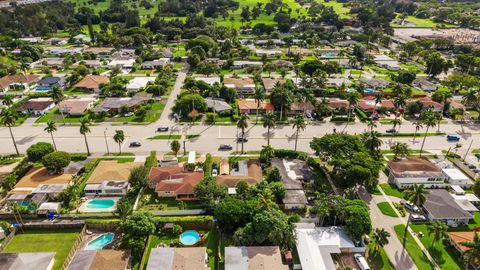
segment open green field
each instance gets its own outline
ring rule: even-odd
[[[420,247],[417,244],[413,238],[410,233],[407,232],[407,238],[405,247],[408,253],[418,268],[418,269],[425,270],[431,270],[435,269],[434,267],[424,253],[420,251]],[[396,233],[399,240],[403,243],[404,237],[404,231],[405,227],[403,224],[399,224],[394,227],[395,233]]]
[[[9,243],[3,252],[56,252],[54,264],[52,270],[60,270],[69,252],[79,235],[79,230],[60,230],[29,230],[24,233],[19,232]]]
[[[392,23],[392,26],[401,28],[402,27],[412,27],[427,28],[444,27],[451,28],[458,27],[458,26],[450,24],[437,23],[435,22],[431,19],[430,18],[426,19],[418,18],[414,16],[408,16],[405,20],[415,25],[413,26],[405,25],[401,25]]]

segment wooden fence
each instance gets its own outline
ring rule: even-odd
[[[86,226],[83,226],[83,228],[81,231],[79,236],[76,241],[72,247],[63,264],[61,269],[64,270],[66,270],[82,242],[83,242],[86,236]]]

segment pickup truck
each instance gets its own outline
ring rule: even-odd
[[[456,135],[447,135],[447,141],[459,141],[460,139],[460,137]]]

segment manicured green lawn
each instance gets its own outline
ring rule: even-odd
[[[182,205],[184,210],[193,209],[200,209],[204,208],[203,202],[192,200],[194,201],[185,201],[181,202],[176,200],[173,198],[159,198],[153,190],[147,189],[142,195],[140,201],[140,209],[149,211],[152,210],[180,210]]]
[[[384,270],[395,270],[394,266],[391,263],[383,247],[379,246],[376,251],[373,251],[373,243],[372,241],[369,245],[369,250],[368,261],[376,267],[376,268],[373,269]]]
[[[382,213],[383,214],[392,217],[398,217],[398,216],[394,210],[390,205],[388,202],[382,202],[377,204],[378,207]]]
[[[419,269],[424,270],[435,269],[426,256],[423,252],[421,252],[419,247],[413,238],[410,233],[407,233],[407,239],[406,244],[405,246],[408,253],[418,268]],[[399,240],[403,243],[404,237],[404,231],[405,227],[403,224],[399,224],[394,227],[395,233],[396,233]]]
[[[393,184],[380,184],[381,187],[385,193],[387,195],[396,197],[404,199],[403,198],[403,192],[395,187]]]
[[[147,138],[150,140],[177,140],[181,139],[182,135],[178,134],[166,134],[164,135],[158,135],[151,137]]]
[[[3,252],[56,252],[55,261],[53,268],[55,270],[61,269],[62,265],[74,243],[79,235],[79,230],[29,230],[24,233],[18,233],[9,243]]]
[[[458,26],[450,24],[438,23],[434,22],[432,19],[428,18],[426,19],[418,18],[414,16],[408,16],[405,20],[415,25],[412,27],[426,28],[434,28],[438,26],[444,26],[448,28],[457,27],[459,27]],[[410,27],[412,26],[404,26],[396,24],[392,24],[393,27]]]

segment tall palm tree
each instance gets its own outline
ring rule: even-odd
[[[270,129],[275,128],[276,124],[276,116],[272,113],[267,113],[264,117],[263,127],[266,128],[267,128],[267,144],[269,147],[270,143]]]
[[[2,104],[8,107],[10,107],[13,103],[13,97],[10,95],[6,95],[3,97]]]
[[[86,145],[87,151],[87,155],[90,155],[90,152],[88,143],[86,134],[91,132],[90,127],[90,122],[89,118],[83,118],[81,122],[80,123],[80,135],[81,133],[84,137],[84,140]]]
[[[396,129],[397,124],[398,125],[400,130],[400,126],[402,122],[401,123],[401,119],[396,118],[392,120],[393,128],[395,130],[393,134],[394,137],[396,132],[397,133],[398,131]]]
[[[430,109],[422,111],[420,117],[421,121],[426,127],[425,135],[423,139],[420,151],[420,156],[422,156],[424,145],[427,135],[429,128],[433,127],[437,124],[438,120],[438,119],[435,112],[431,109]]]
[[[271,190],[267,188],[268,189],[264,189],[258,196],[259,196],[258,205],[258,207],[262,209],[270,209],[276,205],[275,201],[275,197]]]
[[[352,106],[356,106],[360,97],[359,93],[357,92],[349,92],[348,94],[347,92],[346,100],[347,100],[349,104],[348,111],[348,115],[346,124],[343,130],[344,132],[348,125],[350,120],[352,109],[351,111]]]
[[[380,133],[376,131],[371,131],[369,132],[365,132],[360,135],[364,144],[366,148],[370,150],[371,153],[378,153],[381,145],[383,144],[383,141],[380,139],[381,133]]]
[[[462,99],[462,103],[467,107],[472,107],[477,108],[479,103],[479,95],[478,97],[479,92],[478,90],[471,88],[472,89],[468,89],[463,95]]]
[[[390,233],[383,228],[379,229],[380,228],[376,228],[373,235],[376,245],[374,249],[376,251],[378,246],[383,246],[389,243],[389,242],[388,238],[391,236]]]
[[[367,124],[368,128],[369,126],[370,131],[374,131],[372,130],[377,127],[377,125],[374,121],[370,120],[369,120]]]
[[[416,135],[421,128],[423,128],[423,125],[421,121],[416,121],[414,125],[415,125],[415,132],[413,138],[413,142],[415,142]]]
[[[377,109],[377,105],[382,103],[383,97],[383,93],[379,92],[375,94],[374,102],[375,101],[374,113],[376,113]]]
[[[428,227],[429,234],[434,234],[433,240],[431,244],[431,247],[433,247],[436,242],[442,237],[446,235],[446,233],[449,228],[444,222],[440,221],[433,221]]]
[[[420,207],[425,203],[426,199],[426,195],[428,192],[425,188],[423,184],[419,185],[415,184],[412,189],[406,190],[404,193],[406,199],[414,205],[418,207]],[[413,211],[411,211],[408,218],[404,233],[404,239],[403,244],[405,247],[406,240],[406,236],[408,228],[410,223],[412,212]]]
[[[17,146],[11,127],[14,126],[18,117],[18,116],[15,110],[11,109],[3,109],[0,115],[1,119],[1,123],[9,128],[10,135],[16,151],[16,154],[19,155],[18,147]]]
[[[52,88],[52,93],[51,93],[53,101],[57,104],[61,101],[63,100],[64,96],[63,91],[57,86],[56,86]]]
[[[440,101],[442,105],[442,109],[440,114],[439,117],[438,128],[438,132],[440,132],[440,124],[443,117],[444,112],[446,104],[448,100],[449,99],[453,97],[453,96],[452,92],[448,92],[442,91],[440,97]]]
[[[240,116],[240,118],[237,123],[237,128],[240,128],[242,132],[241,141],[241,152],[243,155],[244,151],[244,134],[245,130],[248,126],[248,122],[249,116],[245,114],[244,114]],[[238,141],[238,138],[237,139]]]
[[[57,151],[57,149],[55,141],[52,133],[57,131],[57,128],[54,122],[53,121],[49,121],[45,124],[47,125],[44,130],[44,131],[48,132],[51,136],[51,137],[55,151]]]
[[[125,138],[124,131],[122,130],[115,130],[115,135],[113,137],[114,141],[118,144],[119,150],[119,154],[121,154],[121,144],[124,142]]]
[[[264,101],[265,97],[265,92],[263,88],[261,87],[255,87],[254,94],[254,98],[257,106],[256,111],[256,123],[258,123],[258,121],[259,109],[262,102]]]
[[[299,115],[296,116],[292,123],[292,128],[295,129],[296,129],[295,142],[295,151],[297,151],[297,146],[298,138],[300,130],[305,130],[307,123],[304,116],[299,114]]]
[[[390,148],[394,155],[394,159],[396,159],[399,157],[407,157],[410,153],[410,149],[408,145],[408,144],[396,141]]]
[[[467,258],[467,261],[465,269],[467,269],[468,270],[471,263],[480,260],[480,239],[477,232],[475,232],[474,237],[472,242],[460,242],[459,244],[467,248],[469,248],[464,252],[464,256],[468,257]]]

